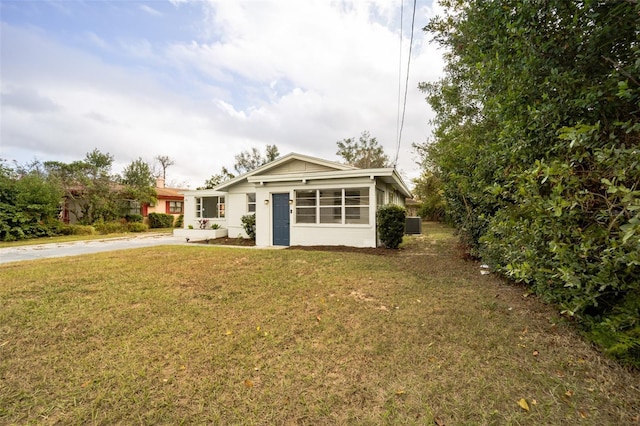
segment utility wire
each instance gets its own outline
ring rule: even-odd
[[[401,104],[402,100],[402,58],[403,31],[403,22],[404,0],[400,0],[401,6],[400,28],[399,39],[399,45],[398,68],[398,86],[397,109],[396,134],[396,152],[398,148],[398,142],[400,135]],[[394,163],[394,168],[397,161],[397,157]]]
[[[413,4],[413,8],[411,28],[411,33],[409,49],[409,53],[407,63],[407,69],[405,85],[404,100],[403,99],[402,117],[398,133],[398,140],[396,149],[396,153],[394,163],[394,169],[397,165],[401,143],[402,133],[404,124],[408,87],[410,66],[411,60],[412,47],[414,35],[414,26],[415,20],[416,4],[417,0],[414,0]]]

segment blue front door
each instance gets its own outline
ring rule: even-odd
[[[290,246],[290,218],[289,193],[285,193],[283,194],[273,194],[272,206],[273,228],[273,245],[282,246]]]

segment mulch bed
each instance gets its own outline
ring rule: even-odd
[[[248,247],[255,246],[255,240],[240,238],[235,238],[223,237],[219,238],[206,240],[190,241],[190,243],[199,244],[219,245],[236,246],[241,246]]]
[[[289,247],[290,250],[313,251],[325,251],[340,252],[357,253],[377,255],[382,255],[386,256],[398,254],[400,250],[394,250],[382,248],[363,248],[344,246],[332,246],[321,245],[317,246],[293,246]]]
[[[387,256],[397,254],[400,250],[391,250],[383,248],[363,248],[344,246],[316,245],[318,246],[292,246],[288,247],[289,250],[312,251],[328,251],[337,252],[358,253],[378,255],[383,255]],[[206,240],[190,241],[190,243],[197,244],[221,245],[230,246],[237,246],[250,247],[255,246],[255,240],[238,238],[223,237],[214,239]]]

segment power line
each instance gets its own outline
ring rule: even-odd
[[[402,117],[399,128],[398,134],[398,138],[394,163],[394,169],[397,165],[401,143],[402,133],[404,122],[408,88],[410,67],[411,59],[412,47],[414,35],[414,26],[415,20],[416,4],[417,0],[414,0],[413,4],[413,8],[411,28],[411,33],[409,49],[409,53],[407,63],[407,68],[405,84],[404,101],[403,99]],[[401,31],[401,40],[402,38],[402,29]],[[401,77],[399,74],[399,80]]]
[[[398,68],[398,91],[397,110],[396,133],[396,151],[398,148],[398,142],[400,134],[401,104],[402,96],[401,98],[402,80],[401,78],[402,74],[402,53],[403,31],[403,22],[404,0],[400,0],[401,4],[400,28],[399,39],[399,45]],[[394,163],[394,168],[397,161],[397,157]]]

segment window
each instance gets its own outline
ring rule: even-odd
[[[256,194],[254,193],[248,193],[247,196],[247,212],[251,213],[255,213],[256,211]]]
[[[320,223],[342,223],[342,188],[337,190],[319,190],[320,202]]]
[[[369,224],[369,188],[361,188],[359,189],[345,189],[345,224]]]
[[[296,223],[325,224],[369,224],[369,188],[351,188],[349,189],[334,189],[304,190],[296,191]]]
[[[128,214],[132,214],[136,215],[141,213],[141,205],[139,201],[133,200],[129,200],[128,203]]]
[[[196,218],[225,218],[225,196],[215,196],[213,197],[195,197],[196,205]]]
[[[300,191],[296,191],[296,223],[316,223],[316,203],[317,195],[315,190],[310,191],[308,190],[304,190]]]
[[[376,188],[377,206],[379,207],[384,205],[385,204],[384,202],[385,194],[383,190],[377,189]]]
[[[184,203],[180,201],[168,201],[167,203],[167,207],[166,209],[168,214],[182,214],[184,210],[183,209],[183,205]]]

